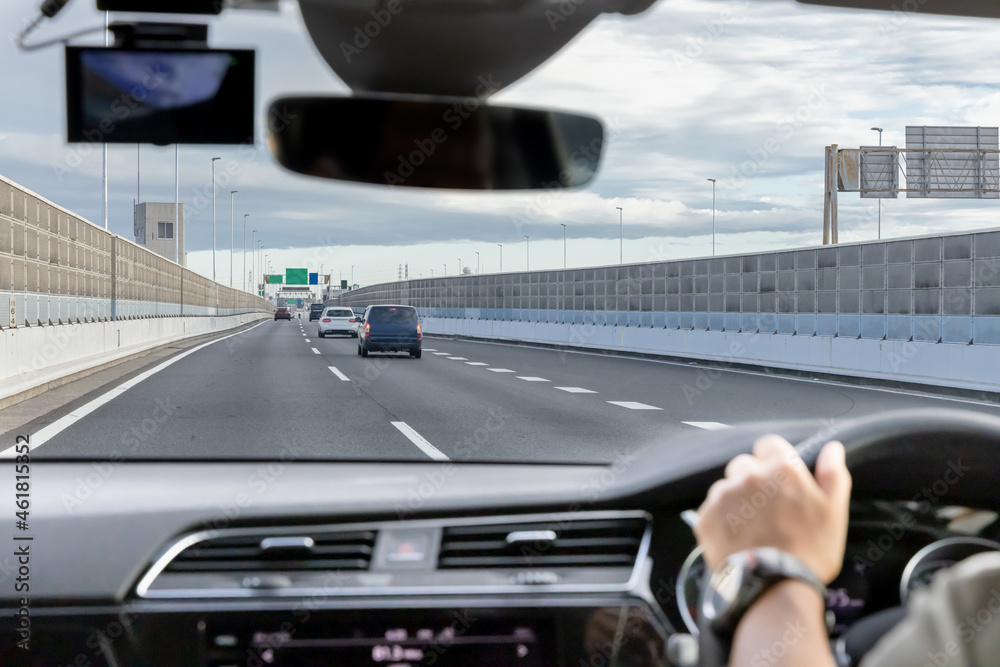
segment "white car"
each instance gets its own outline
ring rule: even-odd
[[[324,310],[319,319],[318,332],[318,337],[322,338],[329,334],[348,334],[352,337],[357,337],[356,323],[357,319],[353,311],[347,307],[329,307]]]

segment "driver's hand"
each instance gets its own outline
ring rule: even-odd
[[[814,478],[793,447],[780,436],[768,435],[755,442],[753,455],[739,455],[730,462],[725,471],[725,478],[713,484],[698,512],[698,520],[694,532],[703,549],[706,564],[713,570],[729,555],[748,549],[760,547],[775,547],[795,556],[811,567],[824,582],[831,583],[840,572],[844,556],[852,480],[845,464],[844,448],[840,442],[827,443],[819,454]]]

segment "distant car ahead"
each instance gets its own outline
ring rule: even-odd
[[[322,303],[312,304],[310,306],[309,321],[311,321],[319,319],[324,310],[324,307]]]
[[[318,337],[322,338],[329,334],[348,334],[352,337],[356,337],[358,333],[356,329],[356,323],[357,319],[354,313],[350,308],[342,307],[331,307],[322,312],[318,328]]]
[[[359,336],[358,355],[366,356],[373,351],[405,351],[415,358],[421,358],[422,329],[416,309],[412,306],[394,305],[380,305],[367,307],[359,328]]]
[[[284,319],[291,320],[292,318],[290,310],[288,307],[279,307],[275,312],[274,317],[275,321],[279,319]]]

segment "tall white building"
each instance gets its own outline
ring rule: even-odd
[[[137,205],[134,226],[134,236],[137,243],[166,258],[186,266],[184,207],[183,203],[179,204],[178,219],[178,229],[174,230],[174,203],[145,202]],[[175,255],[175,248],[180,255],[180,260]],[[179,235],[175,246],[175,234]]]

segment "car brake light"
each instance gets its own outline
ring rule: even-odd
[[[370,337],[370,323],[366,323],[365,326],[365,337]]]
[[[418,339],[422,338],[422,327],[420,323],[418,323],[417,326],[416,330],[417,336]]]
[[[322,318],[322,322],[329,322],[332,320],[329,318]]]
[[[349,322],[352,323],[356,322],[356,319],[352,317],[352,318],[349,319]]]

